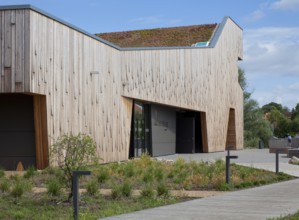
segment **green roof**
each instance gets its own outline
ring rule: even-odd
[[[204,25],[197,25],[177,27],[167,28],[161,28],[141,30],[128,31],[120,32],[116,32],[96,34],[99,37],[120,47],[161,47],[184,46],[190,46],[199,42],[204,42],[209,41],[217,25],[218,24],[208,24]]]

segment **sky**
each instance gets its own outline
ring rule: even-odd
[[[184,26],[188,25],[220,23],[225,16],[230,16],[243,30],[244,60],[239,62],[239,66],[244,69],[248,85],[247,90],[252,93],[252,98],[258,101],[260,107],[271,102],[279,103],[291,109],[299,102],[299,0],[185,0],[0,0],[0,5],[30,4],[90,33],[98,33],[133,30],[166,27]]]

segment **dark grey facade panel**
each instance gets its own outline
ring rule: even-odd
[[[152,105],[151,108],[151,117],[152,139],[152,156],[160,156],[164,155],[175,154],[176,152],[176,111],[174,108],[166,107],[167,106]]]

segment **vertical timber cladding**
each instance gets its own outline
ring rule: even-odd
[[[227,19],[217,39],[214,47],[200,48],[182,48],[145,50],[134,50],[122,51],[123,71],[123,75],[122,79],[125,84],[123,91],[124,96],[147,101],[152,103],[156,103],[194,111],[201,112],[201,118],[206,118],[200,122],[207,129],[202,129],[203,143],[203,152],[207,152],[224,151],[226,146],[228,110],[230,108],[235,109],[236,119],[236,144],[237,149],[241,149],[243,145],[243,122],[242,118],[243,114],[243,108],[242,91],[238,82],[238,58],[242,58],[242,31],[231,19]]]
[[[131,120],[132,100],[121,96],[121,60],[120,51],[97,40],[85,34],[46,16],[31,9],[30,14],[30,92],[36,94],[41,94],[46,96],[47,108],[47,117],[49,144],[50,145],[60,136],[67,133],[71,133],[76,134],[80,132],[91,136],[97,144],[97,153],[103,163],[128,159]]]
[[[0,93],[18,93],[29,92],[29,44],[29,34],[30,30],[29,25],[29,10],[2,10],[0,13],[0,48],[1,46],[0,55]]]

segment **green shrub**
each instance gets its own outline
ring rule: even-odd
[[[174,180],[174,183],[178,184],[182,184],[186,179],[188,174],[184,172],[180,172],[175,176],[173,182]]]
[[[121,191],[122,195],[126,197],[130,197],[132,193],[132,186],[127,180],[121,187]]]
[[[9,179],[13,181],[18,181],[22,178],[17,174],[9,176]]]
[[[60,179],[54,178],[50,178],[47,183],[46,185],[47,189],[47,193],[53,196],[58,196],[60,194],[62,187],[62,185],[60,181],[58,180]]]
[[[144,181],[142,182],[148,183],[152,183],[154,179],[153,169],[154,168],[150,167],[144,172],[143,176],[142,180]]]
[[[10,191],[9,190],[10,184],[7,178],[4,178],[0,179],[0,189],[2,193]]]
[[[98,183],[103,183],[109,179],[109,173],[107,168],[103,167],[99,170],[99,173],[97,175],[97,179]]]
[[[98,181],[95,179],[91,179],[87,184],[86,189],[88,194],[92,196],[97,194],[99,192],[99,188]]]
[[[173,164],[174,167],[176,171],[182,171],[186,166],[187,165],[185,160],[182,158],[178,158]]]
[[[157,196],[161,196],[168,197],[170,194],[169,189],[166,184],[162,183],[158,185],[157,188]]]
[[[154,173],[156,180],[160,182],[161,181],[164,179],[164,172],[162,168],[160,167],[159,167],[155,169]]]
[[[73,171],[79,170],[88,164],[94,164],[98,162],[98,158],[96,152],[96,144],[90,136],[80,133],[76,135],[70,134],[66,134],[58,138],[52,146],[50,151],[51,159],[54,160],[53,163],[57,163],[61,168],[63,170],[66,184],[67,188],[69,192],[69,196],[68,200],[70,200],[72,196],[72,185]]]
[[[153,198],[155,195],[155,193],[152,187],[153,186],[148,185],[142,189],[141,193],[141,197],[146,198]]]
[[[28,179],[32,177],[36,174],[36,170],[34,166],[29,166],[26,171],[24,175],[24,178]]]
[[[121,197],[122,193],[122,187],[118,185],[114,185],[111,190],[111,195],[112,199],[117,199]]]
[[[129,178],[134,176],[136,173],[136,165],[131,162],[129,162],[125,165],[124,169],[124,173],[125,177]]]
[[[21,197],[24,193],[29,191],[33,188],[32,187],[31,183],[26,180],[22,179],[18,179],[20,180],[16,181],[12,187],[10,194],[14,197],[17,198]]]

